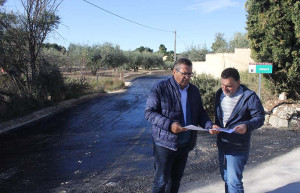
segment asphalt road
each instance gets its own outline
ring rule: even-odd
[[[131,177],[152,175],[152,143],[151,136],[148,124],[144,118],[144,111],[146,98],[149,91],[154,84],[165,77],[143,77],[134,81],[134,84],[124,93],[111,94],[110,96],[101,97],[67,110],[52,117],[22,127],[4,134],[0,135],[0,192],[74,192],[102,192],[103,189],[108,189],[118,185],[118,182]]]
[[[151,88],[156,82],[165,78],[152,76],[139,78],[135,80],[130,88],[125,92],[101,97],[79,105],[49,118],[44,119],[0,135],[0,192],[32,193],[39,192],[45,193],[50,192],[97,192],[114,192],[118,193],[147,192],[151,191],[153,172],[152,144],[150,126],[144,118],[144,111],[146,98]],[[215,145],[215,137],[206,133],[199,133],[197,146],[190,154],[185,174],[182,183],[181,192],[183,192],[212,183],[219,177],[218,170],[217,149]],[[299,138],[300,132],[296,131],[283,131],[271,128],[266,128],[253,132],[251,153],[247,167],[251,167],[288,152],[295,148],[300,146]]]

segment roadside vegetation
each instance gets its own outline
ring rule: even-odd
[[[208,114],[211,119],[214,120],[214,114],[215,94],[218,89],[221,88],[220,79],[214,77],[210,75],[204,74],[197,74],[199,75],[195,75],[190,82],[194,84],[198,87],[201,94],[203,104],[204,108]],[[258,74],[248,73],[248,71],[243,71],[245,72],[240,72],[241,85],[242,84],[243,84],[249,88],[257,93],[258,93]],[[261,88],[261,95],[260,97],[263,103],[267,102],[266,101],[275,99],[274,90],[274,86],[271,85],[271,81],[268,79],[264,77],[262,77]]]
[[[164,45],[161,44],[157,53],[150,49],[142,46],[132,51],[122,51],[118,45],[114,45],[110,43],[96,44],[92,46],[86,45],[71,44],[67,49],[56,44],[43,43],[47,36],[57,28],[60,21],[56,11],[62,1],[56,0],[40,0],[32,1],[20,0],[24,10],[23,13],[8,11],[4,9],[5,0],[0,0],[0,122],[4,121],[27,114],[35,110],[55,104],[61,101],[96,92],[106,92],[116,90],[124,87],[124,72],[138,72],[140,68],[145,70],[160,69],[166,69],[171,65],[167,62],[173,61],[172,52],[168,52]],[[164,62],[163,55],[169,56]]]
[[[60,22],[60,18],[57,14],[57,9],[62,1],[58,0],[39,0],[31,1],[21,0],[24,9],[22,13],[5,10],[4,5],[7,0],[0,0],[0,122],[8,120],[57,103],[61,101],[96,92],[103,93],[124,88],[124,79],[126,74],[138,73],[139,71],[168,70],[173,68],[174,52],[169,50],[161,43],[155,53],[151,48],[142,46],[131,51],[121,50],[119,46],[108,42],[101,44],[88,45],[70,44],[68,48],[55,44],[44,43],[49,34],[54,32]],[[237,33],[227,42],[223,33],[216,33],[215,41],[209,50],[206,45],[200,46],[192,45],[185,51],[177,55],[177,57],[185,57],[193,61],[205,61],[206,53],[233,52],[235,48],[251,48],[253,57],[259,62],[273,62],[273,73],[265,75],[262,80],[261,97],[263,102],[282,92],[286,92],[290,98],[296,101],[299,100],[300,67],[299,63],[300,53],[299,27],[300,3],[291,1],[279,1],[265,4],[256,1],[248,0],[246,4],[247,14],[247,33]],[[213,94],[219,86],[219,81],[207,75],[199,75],[192,80],[199,87],[202,94],[204,105],[211,116],[214,105]],[[250,74],[246,72],[241,74],[242,83],[257,92],[258,83],[257,74]],[[283,17],[275,17],[279,13]],[[275,33],[277,38],[273,38]]]

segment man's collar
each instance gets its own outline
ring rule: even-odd
[[[186,91],[189,87],[190,83],[187,84],[185,88],[181,89],[180,86],[174,78],[174,80],[179,90],[183,90],[182,91],[186,89]]]

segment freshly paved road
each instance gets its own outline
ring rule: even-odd
[[[58,114],[50,118],[35,122],[4,134],[0,135],[0,192],[68,192],[73,191],[78,192],[85,191],[89,192],[96,191],[100,192],[102,187],[114,186],[120,180],[128,176],[139,176],[152,175],[153,164],[152,155],[152,145],[151,136],[148,123],[144,120],[144,112],[146,97],[154,83],[166,77],[143,77],[134,81],[134,84],[124,93],[113,94],[95,99]]]

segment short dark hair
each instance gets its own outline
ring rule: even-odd
[[[180,58],[174,62],[174,69],[178,69],[178,68],[180,64],[184,64],[188,66],[192,66],[192,62],[188,59],[186,58]]]
[[[227,68],[224,70],[223,71],[221,75],[222,80],[223,79],[227,79],[231,77],[236,81],[239,81],[240,80],[240,76],[238,71],[236,70],[238,69],[232,68]]]

